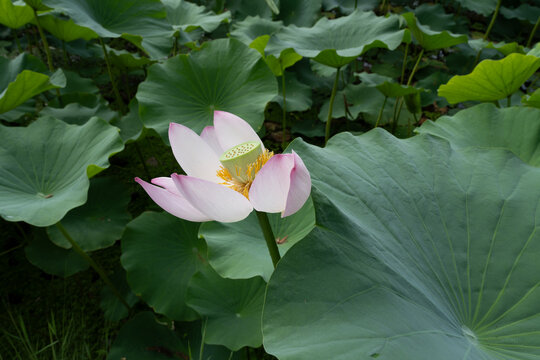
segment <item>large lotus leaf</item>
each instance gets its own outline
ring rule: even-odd
[[[461,5],[468,9],[485,16],[492,14],[495,10],[497,4],[497,0],[457,0]]]
[[[24,250],[28,261],[45,272],[56,276],[67,277],[89,268],[89,262],[73,250],[61,248],[51,243],[43,229],[34,228],[31,235],[29,243]]]
[[[507,150],[455,150],[445,139],[424,135],[405,140],[398,140],[383,130],[377,129],[357,137],[345,132],[332,138],[324,150],[300,141],[292,145],[303,159],[312,176],[318,228],[290,250],[279,264],[268,285],[263,318],[264,349],[282,359],[326,359],[451,360],[540,359],[540,292],[537,287],[540,280],[540,234],[537,229],[540,218],[540,169],[527,165]]]
[[[273,54],[266,54],[265,49],[271,36],[267,35],[262,35],[253,41],[250,45],[251,48],[253,48],[259,52],[275,76],[281,76],[284,70],[289,67],[293,65],[302,59],[302,57],[290,48],[282,50],[280,54],[277,56]]]
[[[87,41],[97,38],[98,36],[94,31],[89,28],[77,25],[72,19],[65,20],[54,15],[46,13],[46,14],[39,17],[40,25],[46,30],[57,38],[66,42],[73,41],[79,39],[83,39]]]
[[[129,311],[125,305],[120,301],[118,297],[109,286],[105,284],[102,288],[101,293],[100,307],[106,320],[117,322],[129,315]],[[118,264],[114,271],[114,274],[110,278],[111,282],[129,306],[132,307],[140,300],[132,291],[127,282],[126,273],[124,269]]]
[[[50,226],[61,220],[69,210],[86,203],[89,185],[89,178],[110,165],[107,157],[123,149],[123,144],[116,129],[100,119],[94,118],[82,126],[70,125],[53,118],[41,118],[26,127],[8,127],[0,126],[0,165],[0,215],[5,219],[11,221],[24,221],[36,226]]]
[[[112,178],[96,178],[91,181],[90,188],[88,194],[88,200],[85,204],[70,211],[62,220],[62,224],[67,231],[82,249],[86,251],[92,251],[102,249],[113,245],[115,241],[121,238],[125,227],[131,218],[130,214],[127,211],[127,206],[130,200],[130,194],[122,183]],[[71,244],[66,239],[56,226],[46,228],[50,240],[58,246],[67,249],[71,248]]]
[[[532,6],[528,4],[521,4],[520,6],[514,9],[507,8],[502,6],[500,10],[502,16],[510,19],[515,18],[521,20],[530,22],[531,24],[535,24],[540,16],[540,7]]]
[[[429,26],[420,24],[417,20],[414,13],[410,12],[402,15],[407,22],[408,26],[418,43],[427,51],[450,47],[458,44],[467,42],[467,35],[462,35],[454,34],[448,31],[435,31],[429,28]]]
[[[456,23],[454,19],[454,15],[445,13],[444,7],[440,4],[434,4],[426,3],[419,6],[414,9],[414,14],[419,22],[423,25],[428,26],[431,30],[438,31],[449,31],[455,27]]]
[[[495,101],[506,97],[514,93],[540,67],[540,58],[530,55],[525,55],[514,53],[500,60],[485,60],[478,64],[470,74],[454,76],[447,84],[443,85],[439,88],[438,95],[446,98],[450,104],[454,104],[460,102],[473,100],[482,101]]]
[[[0,0],[0,24],[4,25],[13,29],[16,29],[20,27],[25,25],[33,20],[34,16],[32,9],[27,5],[23,3],[13,4],[12,0]]]
[[[101,98],[99,103],[93,107],[86,107],[77,102],[68,104],[63,108],[57,108],[50,106],[43,109],[40,113],[40,117],[53,117],[61,120],[69,124],[81,125],[87,122],[91,118],[95,116],[100,118],[108,122],[117,116],[118,114],[110,109]]]
[[[108,37],[114,38],[122,36],[122,34],[143,35],[154,32],[157,28],[161,28],[163,22],[159,19],[163,19],[167,16],[163,6],[159,0],[132,0],[128,2],[122,1],[96,0],[43,0],[44,4],[56,10],[64,12],[72,18],[76,24],[91,29],[101,37],[107,38]]]
[[[410,86],[401,85],[393,80],[392,78],[374,73],[369,73],[363,72],[355,75],[361,80],[363,84],[370,85],[376,87],[384,96],[389,97],[402,97],[408,95],[420,93],[423,89]]]
[[[271,101],[277,92],[276,80],[258,53],[235,39],[220,39],[205,43],[200,51],[171,58],[161,64],[155,64],[149,68],[147,79],[139,85],[137,96],[140,116],[144,125],[157,131],[168,144],[167,132],[170,122],[178,122],[200,133],[204,127],[213,124],[213,110],[224,110],[235,114],[246,120],[256,130],[262,125],[264,108],[267,102]]]
[[[349,14],[358,9],[362,11],[375,10],[380,3],[380,0],[360,0],[362,1],[354,0],[323,0],[322,3],[324,10],[329,11],[335,9],[339,9],[340,12],[344,14]]]
[[[508,43],[502,42],[497,43],[491,42],[486,41],[481,39],[468,40],[468,45],[472,48],[477,51],[481,51],[483,49],[496,49],[505,56],[507,56],[512,53],[521,53],[521,54],[525,53],[523,46],[515,42]]]
[[[179,335],[162,323],[157,320],[152,312],[148,311],[139,313],[123,325],[111,348],[106,360],[118,360],[122,359],[137,360],[153,360],[188,359],[189,352]]]
[[[364,12],[356,11],[349,15],[333,20],[329,20],[325,17],[321,18],[312,28],[301,28],[291,25],[280,30],[270,41],[267,51],[275,55],[287,48],[293,48],[299,55],[313,59],[323,64],[337,68],[347,64],[366,51],[372,48],[386,48],[392,51],[401,44],[404,34],[404,30],[400,30],[399,16],[379,17],[371,12]]]
[[[230,21],[231,15],[229,11],[227,11],[217,15],[207,10],[204,6],[200,6],[184,0],[162,0],[167,12],[167,19],[173,28],[182,30],[188,32],[190,32],[200,27],[206,32],[212,32],[223,22]]]
[[[232,30],[230,33],[231,37],[238,39],[248,46],[257,38],[264,35],[272,35],[284,26],[282,21],[274,21],[256,16],[248,16],[242,21],[234,23]],[[266,44],[264,44],[263,51]]]
[[[274,269],[256,216],[254,212],[243,221],[232,223],[206,222],[200,227],[200,234],[205,240],[208,245],[208,259],[213,268],[223,277],[235,279],[246,279],[258,276],[268,280]],[[287,218],[281,218],[279,214],[268,214],[270,223],[277,241],[280,254],[284,255],[292,246],[306,236],[315,226],[315,215],[312,201],[308,200],[301,210]]]
[[[320,16],[322,0],[283,0],[279,2],[279,13],[277,17],[278,19],[283,21],[285,25],[293,24],[300,27],[311,27]]]
[[[143,132],[143,126],[139,116],[138,109],[138,102],[133,98],[129,105],[129,113],[120,118],[113,119],[110,124],[120,128],[120,136],[125,143],[132,142],[138,140],[141,136]]]
[[[134,53],[129,52],[125,50],[117,50],[106,46],[111,64],[115,67],[130,69],[140,69],[146,66],[155,62],[155,60],[152,60],[146,57],[142,57]]]
[[[208,267],[206,269],[195,274],[190,282],[186,300],[188,305],[199,313],[206,320],[205,342],[209,344],[224,345],[235,352],[245,346],[258,347],[262,345],[261,319],[266,285],[265,281],[259,277],[237,280],[221,278],[212,268]]]
[[[13,109],[22,104],[29,99],[45,91],[66,86],[66,80],[62,70],[58,69],[55,73],[50,76],[35,71],[44,70],[41,62],[32,56],[26,54],[22,54],[12,60],[0,56],[0,114]]]
[[[203,266],[205,253],[204,243],[197,238],[199,224],[179,219],[167,213],[146,212],[129,223],[122,238],[122,251],[121,262],[127,273],[128,281],[133,291],[151,306],[156,312],[161,313],[174,320],[192,320],[196,318],[194,311],[186,306],[185,300],[188,283],[193,275]]]
[[[531,55],[540,58],[540,42],[538,42],[528,53],[527,51],[527,55]]]
[[[443,116],[435,122],[427,121],[415,132],[434,135],[448,140],[455,147],[501,148],[510,150],[526,163],[540,167],[540,110],[526,107],[515,107],[500,109],[491,104],[482,104],[463,110],[452,116]]]
[[[530,106],[538,108],[540,108],[540,89],[537,89],[529,96],[522,98],[522,102],[527,105]]]
[[[311,107],[312,103],[311,96],[312,92],[310,87],[298,81],[295,73],[287,72],[285,75],[285,85],[286,105],[287,111],[306,111]],[[279,94],[272,100],[278,103],[283,109],[283,94],[282,83],[280,80],[279,85]]]
[[[267,0],[227,0],[227,8],[230,9],[233,14],[235,19],[243,19],[248,16],[259,16],[262,18],[268,18],[268,19],[272,17],[272,12],[270,8],[267,4]]]

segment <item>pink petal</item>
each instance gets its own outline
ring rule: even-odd
[[[309,197],[311,190],[311,180],[309,172],[302,160],[293,150],[292,154],[294,158],[294,166],[290,174],[290,186],[285,208],[281,217],[285,217],[293,214],[300,210]]]
[[[264,145],[252,127],[245,121],[236,115],[223,111],[214,111],[214,125],[217,138],[224,152],[231,148],[242,143],[250,141],[256,141],[260,142],[263,150],[264,150]]]
[[[179,192],[195,207],[201,212],[213,220],[224,222],[234,222],[242,220],[250,214],[253,208],[248,199],[239,193],[225,186],[201,179],[182,175],[172,174],[172,178]]]
[[[258,173],[250,189],[249,195],[251,203],[256,210],[271,213],[282,212],[282,217],[288,216],[298,211],[303,205],[309,196],[311,188],[311,182],[309,173],[302,160],[294,151],[292,154],[281,154],[273,156]]]
[[[199,222],[210,221],[211,219],[196,209],[183,197],[176,190],[176,193],[171,192],[166,189],[148,183],[137,177],[135,181],[140,184],[147,193],[152,199],[157,204],[166,211],[173,215],[183,219],[195,222]]]
[[[212,181],[216,183],[222,181],[217,175],[217,171],[221,165],[218,157],[212,147],[188,127],[175,123],[171,123],[169,129],[169,138],[173,153],[176,159],[184,171],[190,176],[196,177]]]
[[[151,181],[152,184],[157,185],[161,187],[174,194],[181,196],[173,182],[172,178],[168,177],[160,177],[158,178],[153,178]]]
[[[226,149],[222,149],[220,145],[215,132],[215,128],[212,126],[206,126],[203,130],[200,136],[214,151],[218,157],[219,158],[223,153]]]

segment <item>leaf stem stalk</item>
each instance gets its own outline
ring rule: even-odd
[[[110,61],[105,45],[102,38],[100,36],[99,40],[104,54],[104,58],[105,60],[108,73],[112,86],[114,94],[116,98],[119,108],[122,113],[125,113],[125,108],[114,77],[112,73]]]
[[[526,47],[529,48],[531,47],[533,38],[540,24],[540,18],[539,16],[535,25],[532,30],[527,42]]]
[[[341,67],[337,67],[336,75],[330,99],[329,106],[328,114],[325,131],[325,146],[330,136],[333,107],[339,81],[339,76]]]
[[[286,96],[286,91],[285,76],[285,72],[283,66],[283,64],[281,64],[282,80],[282,94],[283,100],[282,109],[283,113],[282,124],[282,140],[281,145],[282,149],[285,149],[285,140],[287,129],[287,122],[286,115],[287,117]]]
[[[98,274],[107,286],[108,285],[114,294],[125,307],[129,310],[131,309],[127,302],[110,280],[106,274],[104,269],[89,256],[77,243],[71,236],[60,222],[57,222],[55,225],[71,245],[74,251],[86,260],[89,264]]]
[[[273,233],[267,214],[264,212],[255,211],[258,218],[259,224],[263,233],[274,267],[275,268],[281,257],[280,256],[279,250],[277,246],[276,239]]]

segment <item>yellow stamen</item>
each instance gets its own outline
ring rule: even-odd
[[[217,172],[217,175],[225,181],[220,183],[240,193],[249,199],[249,190],[254,179],[258,172],[274,154],[266,148],[261,155],[259,155],[256,161],[248,165],[246,169],[242,169],[238,167],[235,168],[236,177],[232,176],[229,170],[222,166],[220,168]],[[247,179],[246,181],[239,180],[240,177]]]

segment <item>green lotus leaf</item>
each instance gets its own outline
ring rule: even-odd
[[[219,39],[204,43],[201,50],[188,55],[181,55],[171,58],[160,64],[154,64],[148,70],[148,75],[145,81],[139,85],[136,97],[139,103],[139,114],[144,125],[157,131],[166,143],[169,141],[167,133],[170,121],[178,122],[200,133],[204,127],[213,124],[213,110],[224,110],[235,114],[246,120],[256,130],[262,125],[264,108],[267,102],[271,101],[277,92],[277,81],[257,52],[234,39]]]
[[[43,0],[23,0],[26,4],[37,11],[47,11],[52,9],[50,8],[41,1]]]
[[[123,325],[111,347],[107,360],[117,360],[121,359],[138,360],[165,360],[173,358],[178,359],[184,359],[188,358],[189,351],[182,341],[180,336],[156,319],[153,313],[149,311],[145,311],[137,314],[131,319]]]
[[[72,93],[97,94],[99,93],[99,88],[97,87],[92,79],[83,77],[77,73],[72,71],[64,70],[63,71],[66,78],[66,86],[60,89],[60,94],[64,95]],[[95,103],[99,102],[97,97]]]
[[[83,125],[91,118],[95,116],[108,122],[115,118],[118,114],[110,109],[105,103],[103,99],[99,99],[102,101],[94,107],[86,107],[77,102],[68,104],[63,108],[57,108],[50,106],[43,109],[40,113],[40,117],[53,117],[61,120],[69,124]]]
[[[452,145],[457,147],[500,148],[509,150],[525,162],[531,165],[540,167],[540,118],[540,110],[526,107],[514,107],[499,109],[492,104],[482,104],[463,110],[452,116],[442,116],[435,122],[427,121],[420,127],[415,132],[429,134],[443,138],[449,141]]]
[[[454,15],[445,13],[444,7],[440,4],[436,4],[424,3],[413,10],[415,15],[418,22],[434,31],[452,31],[456,26],[456,22],[454,19]]]
[[[104,317],[109,321],[114,321],[116,322],[128,316],[129,312],[125,305],[121,302],[109,286],[104,285],[101,291],[101,296],[100,307],[103,311]],[[125,270],[119,265],[118,265],[114,273],[110,278],[111,282],[125,300],[128,305],[132,307],[134,305],[139,301],[138,297],[132,292],[127,282]]]
[[[148,65],[155,63],[155,61],[148,58],[139,56],[135,53],[131,53],[125,50],[117,50],[106,46],[107,52],[108,50],[109,59],[112,65],[117,68],[136,69],[140,69]]]
[[[540,58],[530,55],[525,55],[514,53],[500,60],[485,60],[481,62],[474,68],[473,72],[467,75],[460,75],[452,77],[449,82],[439,88],[438,95],[446,98],[449,103],[453,104],[461,102],[474,100],[479,101],[495,101],[506,97],[514,93],[540,67]]]
[[[121,262],[127,273],[128,282],[132,290],[156,311],[174,320],[193,320],[197,317],[193,310],[186,306],[185,301],[188,283],[192,277],[206,262],[204,258],[206,250],[203,242],[197,238],[199,224],[179,219],[166,213],[145,212],[128,224],[122,239],[122,251]]]
[[[401,85],[390,78],[379,74],[363,72],[355,75],[365,84],[375,86],[384,96],[389,97],[402,97],[408,95],[421,93],[423,89],[410,86]]]
[[[248,46],[256,39],[264,35],[272,35],[284,26],[282,21],[274,21],[256,16],[247,16],[244,20],[234,23],[231,31],[230,36],[239,40]],[[262,51],[266,47],[266,43],[263,44]],[[259,47],[252,46],[260,52]]]
[[[131,42],[142,50],[148,53],[153,57],[165,57],[172,46],[172,37],[174,31],[166,20],[166,11],[160,0],[133,0],[128,2],[103,0],[44,0],[44,4],[68,15],[78,25],[92,30],[103,38],[115,38],[122,37]],[[164,41],[168,45],[167,50],[162,49]]]
[[[380,3],[380,0],[364,0],[360,1],[356,0],[323,0],[322,2],[323,8],[327,11],[338,9],[341,13],[346,14],[351,14],[356,8],[362,11],[375,10]]]
[[[62,219],[62,224],[67,231],[82,249],[86,251],[92,251],[102,249],[113,245],[115,241],[121,238],[126,224],[130,221],[131,217],[127,210],[127,206],[130,200],[130,194],[120,181],[110,178],[98,178],[91,181],[87,202],[83,205],[72,210]],[[50,240],[56,245],[66,249],[71,248],[71,245],[56,226],[46,228]]]
[[[428,51],[450,47],[458,44],[467,42],[467,35],[462,35],[454,34],[448,31],[434,31],[427,26],[423,25],[418,22],[414,13],[410,12],[402,15],[407,22],[409,28],[417,42],[426,50]]]
[[[540,42],[538,42],[527,54],[528,55],[535,56],[539,58],[540,58]]]
[[[539,108],[540,108],[540,89],[537,89],[530,95],[523,98],[522,97],[522,101],[525,105],[534,107]]]
[[[72,19],[65,20],[49,13],[47,13],[39,17],[39,21],[41,26],[55,37],[66,42],[73,41],[79,39],[83,39],[87,41],[97,38],[98,36],[94,31],[89,28],[77,25]]]
[[[68,211],[86,202],[89,185],[88,177],[92,177],[100,171],[109,166],[108,157],[122,150],[123,144],[116,129],[100,119],[94,118],[82,126],[70,125],[53,118],[40,118],[25,128],[0,126],[0,136],[3,140],[0,147],[0,216],[9,221],[23,221],[36,226],[50,226],[61,220]]]
[[[486,41],[482,39],[475,39],[473,40],[469,40],[468,45],[472,48],[477,51],[484,49],[496,49],[506,57],[512,53],[516,53],[525,54],[524,47],[516,42],[507,43],[503,42],[495,43]]]
[[[298,141],[291,145],[304,161],[312,177],[318,225],[316,230],[289,251],[279,264],[268,285],[263,316],[264,349],[281,359],[349,359],[452,360],[539,359],[540,295],[537,289],[540,278],[540,235],[538,231],[540,198],[540,170],[525,163],[508,151],[499,149],[479,149],[455,150],[446,140],[426,135],[417,136],[407,140],[398,140],[383,130],[377,129],[360,136],[342,133],[332,138],[324,149]]]
[[[65,86],[66,80],[62,70],[59,69],[50,76],[35,71],[45,70],[44,65],[36,58],[30,55],[22,54],[11,60],[0,56],[0,114],[13,109],[22,104],[29,99],[45,91]]]
[[[87,260],[82,257],[72,249],[67,249],[61,248],[52,243],[47,237],[46,232],[42,229],[34,229],[31,234],[29,243],[24,250],[28,261],[45,272],[56,276],[67,277],[89,268]]]
[[[310,58],[323,64],[337,68],[343,66],[352,61],[358,56],[372,48],[386,48],[392,51],[401,44],[404,34],[404,30],[400,30],[399,16],[379,17],[371,12],[364,12],[356,11],[349,15],[333,20],[329,20],[325,17],[321,18],[312,28],[301,28],[291,25],[282,29],[271,38],[267,51],[272,54],[277,55],[284,49],[293,48],[299,55]]]
[[[512,9],[505,7],[504,6],[500,8],[500,12],[503,17],[510,19],[517,19],[527,21],[532,24],[535,24],[540,16],[540,7],[534,6],[527,4],[521,4],[519,7]]]
[[[233,14],[233,19],[243,19],[249,16],[258,16],[269,19],[272,17],[272,12],[270,8],[267,4],[266,0],[227,0],[227,7]]]
[[[217,15],[207,9],[203,6],[199,6],[193,3],[183,0],[163,0],[167,13],[167,19],[174,29],[190,32],[200,27],[206,32],[212,32],[223,22],[228,22],[232,18],[229,10]]]
[[[205,240],[208,245],[208,259],[211,265],[222,277],[234,279],[248,279],[256,276],[260,276],[267,280],[273,272],[273,266],[256,216],[253,212],[245,220],[234,223],[207,222],[202,224],[199,233]],[[315,215],[312,201],[308,200],[301,210],[294,214],[285,218],[281,218],[279,213],[275,214],[268,214],[270,223],[279,245],[280,254],[284,255],[292,246],[306,236],[315,226]]]
[[[32,9],[27,5],[23,3],[15,4],[10,0],[0,0],[0,24],[4,25],[13,29],[19,28],[25,25],[33,20],[34,16]]]
[[[487,16],[494,12],[497,4],[497,0],[458,0],[456,1],[466,8],[475,12],[482,15]]]
[[[140,119],[138,111],[138,103],[136,99],[132,99],[129,105],[129,113],[125,115],[120,118],[113,119],[110,124],[119,128],[120,130],[120,136],[125,143],[132,142],[138,140],[141,136],[143,132],[143,125]]]
[[[186,299],[187,304],[206,319],[205,342],[209,344],[223,345],[236,352],[243,347],[248,346],[256,348],[262,345],[261,319],[266,285],[265,281],[259,277],[248,279],[235,280],[221,278],[213,269],[209,267],[194,275],[190,282]]]
[[[281,76],[285,69],[292,66],[303,58],[299,55],[291,48],[285,49],[277,56],[270,54],[266,54],[265,49],[270,37],[269,35],[262,35],[254,40],[250,45],[251,48],[253,48],[259,52],[275,76]]]
[[[7,122],[18,122],[22,119],[26,116],[24,115],[33,116],[36,111],[36,103],[35,99],[29,99],[24,103],[15,108],[7,112],[0,114],[0,119],[4,120]]]
[[[320,16],[321,10],[322,0],[284,0],[279,2],[279,13],[276,18],[280,20],[286,25],[293,24],[300,27],[311,27]]]
[[[290,72],[285,74],[285,85],[286,105],[287,111],[306,111],[312,106],[311,89],[309,86],[302,83],[297,80],[295,73]],[[281,82],[278,82],[279,86],[279,93],[273,100],[283,107],[283,91]]]

